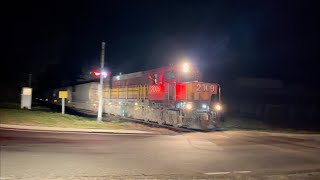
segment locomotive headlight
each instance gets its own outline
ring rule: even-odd
[[[216,104],[214,107],[215,110],[217,111],[221,111],[222,110],[222,106],[220,104]]]
[[[205,109],[207,108],[207,104],[202,104],[202,108]]]
[[[178,102],[176,105],[176,108],[182,108],[183,104],[182,102]]]
[[[187,105],[186,103],[186,108],[187,110],[191,110],[192,108],[192,104],[188,103]]]
[[[183,66],[183,67],[182,71],[186,73],[190,71],[190,65],[188,63],[184,63]]]

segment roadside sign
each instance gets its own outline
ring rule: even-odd
[[[22,95],[32,95],[32,88],[24,87],[23,87],[22,91]]]
[[[59,98],[68,98],[68,91],[59,91]]]
[[[59,98],[62,98],[62,114],[65,114],[65,99],[68,98],[68,91],[59,91]]]
[[[22,89],[21,100],[21,109],[28,108],[26,109],[31,109],[32,101],[32,88],[27,87],[23,87]]]

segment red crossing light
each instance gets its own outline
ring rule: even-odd
[[[100,77],[101,73],[101,72],[97,71],[92,71],[92,74],[97,77]],[[105,79],[109,74],[110,76],[111,72],[103,71],[102,72],[102,74]]]
[[[93,71],[93,74],[96,76],[100,76],[101,73],[99,72]]]

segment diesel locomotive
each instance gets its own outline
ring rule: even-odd
[[[146,121],[152,121],[161,124],[166,124],[178,127],[194,129],[211,130],[219,127],[220,117],[222,111],[221,98],[221,88],[219,84],[215,83],[200,82],[201,74],[196,67],[188,63],[183,64],[166,66],[161,68],[114,76],[104,78],[103,95],[103,109],[104,113],[117,115],[139,119]],[[94,111],[98,111],[98,93],[99,83],[97,80],[62,88],[56,89],[52,92],[51,101],[59,104],[58,91],[63,90],[67,90],[69,95],[67,102],[67,106],[80,109],[84,109]]]

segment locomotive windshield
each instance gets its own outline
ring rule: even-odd
[[[172,79],[176,79],[176,73],[173,71],[166,71],[164,75],[165,81],[172,80]]]
[[[195,74],[189,73],[181,73],[180,77],[180,81],[183,82],[190,82],[195,81],[198,79],[193,75]]]
[[[199,74],[200,76],[198,69],[194,66],[193,66],[188,63],[183,63],[185,64],[181,64],[183,65],[178,68],[182,68],[179,71],[179,78],[180,82],[186,82],[199,81],[199,76],[200,78]]]

